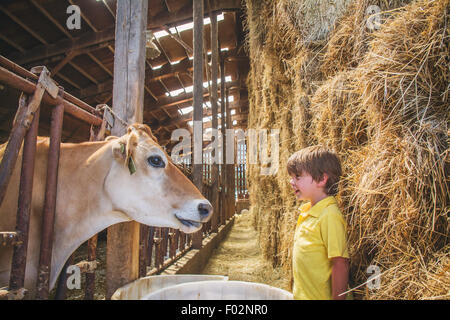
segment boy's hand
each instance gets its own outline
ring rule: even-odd
[[[345,300],[346,295],[338,296],[347,290],[348,283],[349,265],[349,259],[341,257],[335,257],[331,258],[332,264],[332,276],[331,274],[332,280],[332,300]]]

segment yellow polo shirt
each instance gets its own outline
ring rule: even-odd
[[[333,196],[330,196],[318,202],[312,207],[310,203],[306,203],[299,208],[301,213],[298,219],[294,237],[293,256],[293,271],[294,283],[293,294],[295,299],[308,300],[327,300],[332,299],[331,277],[332,267],[331,258],[336,257],[342,257],[349,258],[346,240],[347,225]]]

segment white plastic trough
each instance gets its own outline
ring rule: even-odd
[[[149,276],[138,279],[116,290],[110,300],[140,300],[144,297],[156,291],[172,286],[184,283],[193,282],[198,283],[204,281],[209,281],[214,280],[219,282],[228,280],[228,276],[214,275],[160,275],[156,276]]]
[[[216,281],[212,281],[190,282],[168,287],[155,291],[143,296],[141,300],[293,300],[293,296],[290,292],[274,287],[265,284],[239,281]]]

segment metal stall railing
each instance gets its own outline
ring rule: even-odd
[[[41,101],[53,106],[51,118],[50,133],[50,142],[48,154],[47,174],[42,225],[42,235],[39,260],[37,285],[36,290],[38,299],[47,299],[49,292],[49,280],[50,274],[56,201],[58,169],[61,137],[63,122],[63,116],[65,112],[91,125],[92,131],[96,127],[101,127],[104,123],[99,112],[87,104],[67,93],[50,77],[50,73],[46,67],[35,67],[28,71],[0,55],[0,82],[21,91],[18,108],[0,167],[0,204],[2,203],[23,142],[22,164],[20,180],[20,189],[18,203],[16,231],[0,232],[0,237],[10,241],[2,241],[2,245],[10,245],[14,246],[9,286],[5,296],[10,299],[21,299],[25,297],[26,291],[24,287],[29,228],[35,156]]]
[[[247,140],[243,139],[238,141],[236,146],[237,152],[236,157],[237,159],[235,167],[235,180],[236,200],[241,200],[248,199],[249,197],[247,185],[247,179],[246,175],[247,169],[246,159],[247,151],[247,146],[246,141]]]

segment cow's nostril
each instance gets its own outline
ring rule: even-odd
[[[200,215],[202,216],[206,216],[209,215],[212,210],[212,206],[208,203],[200,203],[198,206],[198,210]]]

